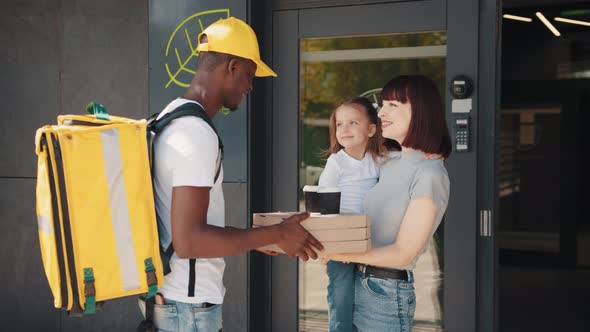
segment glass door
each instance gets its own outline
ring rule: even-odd
[[[435,80],[442,92],[445,85],[446,35],[444,31],[321,38],[300,38],[299,143],[299,193],[305,185],[317,185],[327,157],[325,153],[329,146],[329,116],[338,103],[353,96],[365,96],[375,103],[379,103],[379,94],[382,86],[393,76],[407,74],[423,74]],[[442,328],[441,315],[443,273],[441,264],[443,256],[442,227],[420,260],[415,271],[417,307],[415,316],[416,322],[415,329],[424,328],[435,330]],[[327,277],[324,266],[320,261],[299,261],[298,281],[299,331],[317,331],[326,330],[328,321],[327,310]],[[299,210],[304,211],[303,198],[300,194]]]
[[[588,164],[583,156],[588,150],[588,135],[584,135],[585,126],[588,122],[590,83],[590,7],[587,1],[551,0],[527,4],[512,0],[503,0],[502,9],[501,76],[498,139],[498,180],[496,194],[499,208],[496,242],[499,254],[497,269],[499,280],[499,330],[504,331],[579,331],[588,329],[588,306],[583,304],[590,294],[590,220],[587,215]]]
[[[321,154],[328,146],[328,117],[336,104],[346,98],[363,95],[377,102],[380,89],[389,79],[402,74],[424,74],[436,81],[443,96],[447,90],[447,59],[446,2],[441,0],[386,3],[382,4],[274,11],[272,29],[273,67],[280,76],[272,81],[272,140],[272,208],[276,211],[290,211],[303,210],[301,188],[307,184],[316,184],[325,164],[326,157]],[[279,256],[271,259],[271,330],[276,331],[327,331],[326,268],[317,261],[300,262]],[[475,296],[475,289],[466,289],[464,294],[443,300],[444,284],[449,281],[454,285],[464,284],[459,278],[466,278],[470,276],[454,273],[455,279],[444,279],[445,248],[443,240],[444,226],[439,229],[428,250],[419,260],[416,272],[417,305],[415,331],[443,331],[446,317],[453,317],[454,322],[469,322],[474,318],[464,319],[461,307],[451,305],[455,298]],[[451,244],[461,243],[462,239],[446,234],[444,238]],[[463,249],[475,252],[475,247]],[[443,308],[443,303],[447,303],[447,309]]]

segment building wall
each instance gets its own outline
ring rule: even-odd
[[[165,1],[151,0],[149,4],[149,105],[150,113],[158,112],[172,100],[183,95],[193,76],[191,72],[195,70],[197,57],[192,54],[191,48],[196,48],[198,34],[210,24],[229,15],[248,21],[246,0],[185,0]],[[226,225],[238,228],[247,228],[249,224],[248,213],[248,180],[247,157],[248,145],[247,100],[245,99],[235,112],[223,111],[217,114],[213,121],[224,144],[224,192],[226,207]],[[226,268],[224,276],[224,283],[227,289],[224,301],[223,314],[224,331],[244,331],[248,325],[248,254],[244,254],[226,258]]]
[[[150,37],[152,19],[166,14],[165,9],[173,10],[176,5],[184,15],[192,12],[188,5],[196,1],[176,1],[157,10],[153,4],[163,2],[135,0],[120,1],[114,0],[93,1],[87,0],[9,0],[0,2],[0,58],[3,71],[0,80],[1,113],[4,118],[0,123],[0,142],[5,149],[0,164],[0,280],[4,298],[0,303],[0,330],[15,329],[22,331],[133,331],[142,318],[137,308],[135,296],[107,302],[103,310],[92,316],[81,318],[68,318],[66,312],[53,308],[53,299],[42,267],[37,230],[35,207],[36,157],[34,150],[34,131],[43,125],[55,123],[57,114],[82,114],[88,102],[95,101],[105,105],[110,113],[133,118],[144,118],[161,108],[170,90],[149,88],[157,68],[150,71],[152,52],[162,52]],[[247,227],[247,117],[244,104],[239,112],[216,122],[227,147],[224,190],[226,194],[228,225],[243,228]],[[225,282],[228,289],[224,311],[224,330],[243,330],[247,323],[247,254],[228,258]],[[237,16],[246,19],[246,0],[240,1],[210,2],[223,7],[238,6]],[[166,32],[176,26],[183,17],[166,17]],[[177,96],[181,90],[176,89],[171,95]]]
[[[34,151],[34,132],[41,125],[55,123],[57,114],[83,113],[86,103],[96,101],[107,106],[110,112],[137,118],[145,117],[148,113],[148,51],[148,5],[142,0],[119,1],[107,0],[98,2],[86,0],[11,0],[0,3],[0,61],[4,72],[0,79],[0,90],[4,120],[0,122],[0,138],[4,151],[0,165],[0,282],[3,286],[3,300],[0,305],[2,329],[16,328],[23,331],[76,331],[133,330],[141,318],[133,298],[110,301],[101,313],[82,319],[67,318],[65,312],[53,309],[53,300],[42,268],[35,215],[35,192],[36,158]]]

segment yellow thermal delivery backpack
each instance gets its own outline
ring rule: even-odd
[[[44,268],[54,299],[55,308],[66,308],[72,316],[95,312],[98,302],[147,292],[147,297],[152,297],[163,282],[163,269],[159,249],[159,244],[146,135],[146,120],[136,120],[108,115],[99,104],[89,104],[90,115],[58,115],[58,124],[45,126],[36,131],[36,153],[38,157],[38,168],[36,194],[37,202],[38,231]]]

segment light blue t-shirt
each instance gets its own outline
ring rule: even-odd
[[[447,207],[450,189],[450,184],[447,171],[442,160],[434,159],[429,160],[424,158],[424,153],[417,151],[390,152],[391,159],[384,162],[382,166],[379,182],[367,195],[365,202],[365,211],[370,216],[371,224],[371,240],[374,248],[390,245],[395,242],[405,214],[411,200],[421,197],[431,196],[437,209],[437,213],[431,236],[433,235],[440,223]],[[410,265],[397,267],[397,269],[414,270],[416,261],[425,250],[425,245]]]

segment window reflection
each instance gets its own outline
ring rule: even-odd
[[[438,85],[441,92],[445,92],[446,50],[446,32],[429,32],[340,38],[317,38],[301,40],[300,69],[300,193],[304,185],[316,185],[325,164],[325,158],[321,154],[329,145],[328,119],[334,107],[343,100],[353,96],[362,95],[377,102],[381,86],[394,76],[406,74],[421,74],[431,77]],[[439,228],[427,251],[419,260],[415,271],[417,306],[415,317],[415,328],[422,326],[429,331],[436,331],[442,328],[442,280],[443,226]],[[313,261],[299,262],[299,323],[300,331],[328,331],[326,290],[327,282],[326,267],[319,262]],[[304,210],[301,194],[300,210]]]
[[[498,185],[499,221],[496,239],[499,250],[499,331],[549,331],[564,330],[573,331],[587,329],[587,307],[580,305],[578,299],[587,298],[590,292],[587,281],[590,262],[590,220],[584,210],[588,198],[587,189],[588,177],[583,156],[587,150],[588,136],[583,134],[590,106],[590,26],[570,23],[574,21],[590,23],[589,2],[557,0],[535,2],[503,0],[500,115],[498,150],[499,164]],[[541,13],[560,35],[554,33],[536,13]],[[570,306],[547,306],[546,298],[555,303],[566,303]],[[516,20],[506,15],[528,18],[528,21]]]

